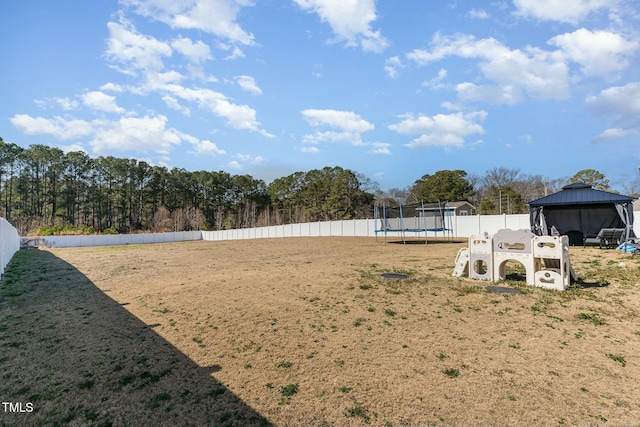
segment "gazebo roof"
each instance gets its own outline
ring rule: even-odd
[[[575,183],[564,186],[561,191],[532,201],[528,203],[530,207],[546,206],[553,205],[570,205],[618,203],[632,202],[635,198],[619,194],[592,188],[590,185],[582,183]]]

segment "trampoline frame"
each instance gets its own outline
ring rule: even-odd
[[[389,223],[389,218],[387,216],[387,207],[386,203],[382,205],[382,216],[379,216],[380,207],[374,204],[374,218],[376,227],[375,230],[376,242],[378,242],[378,233],[384,233],[384,242],[387,242],[388,233],[401,233],[403,244],[406,244],[406,233],[425,233],[425,245],[428,241],[428,232],[443,233],[443,239],[452,239],[452,226],[451,213],[452,209],[449,205],[449,202],[442,203],[438,200],[438,210],[441,221],[442,227],[428,228],[427,223],[427,219],[424,201],[421,201],[421,207],[422,217],[424,228],[405,228],[404,223],[403,205],[399,204],[400,220],[400,228],[390,228]],[[378,228],[380,224],[383,228]]]

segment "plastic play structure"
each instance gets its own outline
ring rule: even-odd
[[[465,275],[473,279],[493,281],[506,280],[505,267],[508,261],[516,261],[523,265],[526,271],[526,284],[556,290],[566,290],[569,286],[572,278],[576,280],[575,274],[572,269],[569,256],[569,238],[565,236],[537,236],[529,230],[516,230],[502,229],[492,236],[485,234],[484,236],[474,235],[469,237],[468,248],[462,248],[457,254],[453,276],[458,277]]]
[[[400,233],[403,243],[406,243],[406,234],[411,233],[419,235],[424,232],[425,245],[427,242],[427,232],[434,232],[437,238],[439,232],[444,239],[452,239],[452,224],[451,215],[452,209],[447,201],[445,204],[440,202],[428,204],[422,202],[418,204],[404,205],[400,204],[398,207],[378,206],[374,206],[374,218],[376,226],[376,241],[378,241],[378,234],[383,233],[385,242],[389,233]]]

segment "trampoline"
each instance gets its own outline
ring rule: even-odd
[[[382,206],[374,205],[374,218],[376,226],[375,232],[377,242],[379,233],[383,233],[385,244],[389,234],[401,236],[403,243],[407,243],[407,234],[411,234],[420,237],[424,234],[424,243],[427,244],[428,236],[428,232],[434,233],[436,238],[440,232],[444,240],[452,240],[452,224],[451,215],[452,209],[447,202],[427,203],[421,202],[416,204],[400,205],[396,207],[390,207],[384,204]]]

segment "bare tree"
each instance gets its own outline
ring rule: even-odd
[[[520,173],[520,169],[510,169],[503,167],[496,167],[487,171],[484,176],[483,180],[483,184],[488,187],[494,187],[498,188],[505,187],[510,187],[517,180]]]
[[[173,222],[171,218],[170,213],[164,206],[160,206],[154,214],[151,227],[152,231],[156,232],[173,231]]]

